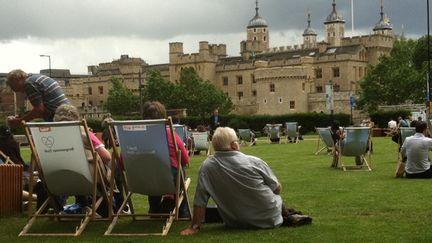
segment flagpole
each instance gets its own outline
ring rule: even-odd
[[[351,0],[351,21],[352,19],[351,23],[352,31],[352,36],[354,36],[354,11],[353,0]]]

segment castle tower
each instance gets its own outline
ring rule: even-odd
[[[327,17],[325,23],[324,21],[326,31],[327,41],[330,45],[331,46],[340,46],[342,38],[344,38],[345,21],[343,20],[342,16],[337,13],[335,0],[333,0],[333,9],[329,16]]]
[[[373,29],[375,35],[376,34],[389,35],[393,35],[392,25],[391,24],[390,20],[384,12],[383,7],[383,0],[381,0],[381,6],[380,19]]]
[[[247,28],[247,40],[241,42],[241,48],[240,48],[242,56],[248,56],[252,55],[253,56],[258,53],[262,52],[269,48],[269,39],[268,26],[266,21],[259,15],[258,0],[256,0],[256,9],[255,7],[256,12],[255,16],[249,21]]]
[[[303,42],[304,48],[308,49],[311,48],[315,48],[316,46],[317,34],[314,29],[311,28],[311,17],[309,12],[308,14],[308,25],[303,34]]]

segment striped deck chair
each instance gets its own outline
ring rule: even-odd
[[[317,149],[315,153],[315,155],[317,155],[321,152],[326,149],[328,152],[329,150],[333,151],[335,146],[334,141],[332,135],[331,129],[327,127],[325,128],[315,128],[319,136],[318,140]],[[323,147],[320,148],[320,141],[324,142],[323,143]],[[329,153],[332,154],[332,153],[333,152]]]
[[[22,187],[23,179],[22,181],[23,173],[23,166],[20,164],[16,164],[5,154],[0,150],[0,216],[6,215],[17,212],[21,212],[22,208]]]
[[[366,169],[367,171],[371,171],[370,163],[371,165],[371,158],[370,148],[371,142],[371,129],[368,127],[345,127],[344,131],[346,135],[344,139],[337,144],[338,150],[339,152],[337,157],[338,161],[337,165],[345,171],[348,169],[360,169],[358,170]],[[345,157],[354,157],[363,161],[362,165],[345,165],[342,158]]]
[[[125,171],[122,173],[124,181],[123,185],[126,196],[123,203],[115,214],[111,223],[105,233],[106,236],[135,236],[156,235],[163,236],[167,235],[174,221],[179,219],[179,207],[183,200],[186,200],[190,214],[189,200],[187,194],[187,190],[191,181],[189,178],[185,180],[181,164],[181,154],[176,144],[172,125],[171,118],[166,119],[129,121],[113,121],[109,126],[111,138],[115,129],[123,157]],[[171,194],[175,194],[175,208],[170,212],[165,214],[137,213],[134,206],[133,199],[134,194],[148,195],[149,196]],[[154,217],[159,217],[159,220],[165,221],[161,232],[149,233],[114,233],[113,231],[118,222],[121,217],[132,217],[133,221],[142,220],[155,220]],[[173,176],[167,136],[167,129],[171,134],[176,152],[177,160],[179,161],[177,177]],[[119,151],[114,147],[114,157],[117,163],[120,161]],[[127,203],[130,206],[131,214],[125,214],[123,211]],[[191,220],[190,216],[187,220]]]
[[[194,151],[205,151],[207,157],[210,153],[210,145],[209,136],[208,132],[193,132],[191,133],[192,143],[192,148],[191,146],[192,156],[194,153]]]
[[[89,137],[89,132],[85,120],[80,121],[62,122],[25,123],[26,133],[32,153],[33,162],[31,167],[29,192],[32,196],[33,171],[37,168],[39,177],[42,181],[48,195],[48,197],[39,209],[33,215],[32,207],[29,207],[29,221],[18,236],[79,236],[84,230],[90,221],[95,219],[97,209],[104,200],[108,201],[108,186],[104,181],[105,179],[102,170],[103,164],[93,147]],[[86,196],[91,195],[92,199],[91,210],[80,214],[60,214],[62,208],[54,208],[54,213],[46,214],[42,213],[46,210],[50,201],[54,201],[56,196],[75,196],[78,195]],[[74,233],[28,233],[36,220],[41,217],[57,218],[60,221],[78,220],[80,223],[76,228]],[[99,192],[102,196],[98,198],[97,192]],[[112,212],[109,208],[109,214],[111,217]],[[31,196],[29,203],[31,206]]]
[[[292,141],[288,139],[290,138],[294,138],[295,142],[295,143],[299,143],[299,130],[298,123],[296,122],[286,122],[285,125],[287,138],[286,142],[290,141]]]

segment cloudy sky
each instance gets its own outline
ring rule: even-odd
[[[48,58],[40,57],[42,54],[51,56],[52,68],[70,69],[73,74],[86,74],[87,66],[111,61],[119,58],[122,53],[134,57],[140,57],[150,64],[168,63],[168,42],[184,42],[185,53],[198,52],[198,41],[205,40],[215,44],[223,43],[227,45],[228,56],[238,56],[240,41],[246,39],[246,26],[255,13],[255,0],[78,0],[0,0],[0,73],[8,72],[13,69],[20,68],[28,72],[37,72],[48,67]],[[302,39],[301,35],[306,26],[306,14],[309,9],[312,16],[312,27],[317,31],[319,40],[323,40],[323,21],[332,9],[332,0],[259,0],[259,12],[269,25],[271,47],[300,44]],[[403,31],[409,38],[417,38],[427,33],[427,25],[426,0],[384,0],[384,10],[390,18],[396,33]],[[354,34],[369,34],[379,18],[380,0],[354,0]],[[336,0],[338,10],[346,21],[346,36],[351,36],[351,0]]]

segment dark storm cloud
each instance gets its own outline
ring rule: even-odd
[[[121,1],[95,0],[0,0],[1,7],[0,22],[0,42],[31,36],[36,37],[57,39],[62,38],[85,38],[109,36],[135,36],[153,39],[166,39],[181,35],[233,33],[243,32],[248,22],[255,14],[255,0],[165,0],[161,1],[145,0],[125,0]],[[318,32],[322,32],[324,20],[332,9],[332,0],[260,0],[260,14],[268,23],[273,33],[291,29],[302,31],[306,25],[306,11],[310,11],[312,15],[312,25]],[[384,0],[385,10],[392,22],[396,32],[400,32],[401,26],[405,25],[405,33],[412,35],[422,35],[426,33],[426,4],[424,0]],[[371,30],[379,18],[380,0],[354,0],[355,10],[355,29]],[[350,0],[336,0],[337,8],[346,21],[346,31],[351,29],[351,21]]]

